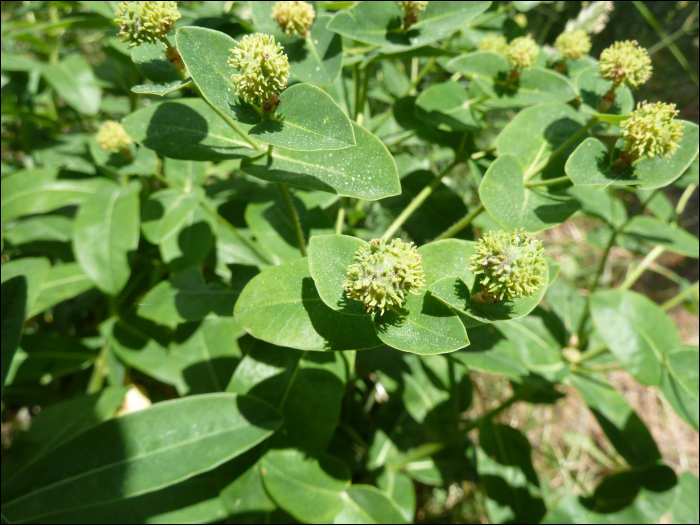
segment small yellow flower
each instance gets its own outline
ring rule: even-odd
[[[574,59],[578,59],[588,54],[591,48],[591,41],[586,31],[579,29],[575,29],[575,30],[562,33],[558,36],[555,42],[555,46],[560,53],[565,58]]]
[[[501,55],[505,55],[508,45],[506,37],[504,35],[492,33],[487,34],[489,35],[484,36],[478,44],[477,49],[481,51],[491,51],[497,53]]]
[[[621,121],[622,135],[626,145],[625,151],[631,156],[638,157],[645,155],[652,159],[658,155],[669,159],[679,147],[679,142],[683,135],[683,124],[674,119],[678,112],[675,104],[657,103],[650,103],[644,102],[639,104],[628,120]]]
[[[102,125],[95,137],[98,144],[102,150],[112,153],[118,153],[128,147],[132,142],[131,138],[129,137],[120,122],[115,121],[105,121]]]
[[[532,38],[528,36],[523,37],[519,37],[513,40],[506,49],[506,57],[513,66],[518,68],[525,69],[529,68],[533,66],[540,52],[540,48]]]
[[[159,39],[163,39],[173,27],[175,21],[181,17],[176,1],[146,1],[128,2],[124,1],[118,5],[118,10],[115,14],[115,20],[119,26],[120,31],[118,35],[122,37],[122,42],[129,42],[129,48],[144,42],[154,43]]]
[[[299,35],[306,36],[313,23],[315,16],[315,12],[312,5],[304,1],[278,1],[272,9],[271,18],[275,20],[280,28],[289,36],[294,36]]]
[[[616,87],[624,83],[633,88],[637,88],[642,84],[648,81],[652,74],[651,60],[646,49],[639,46],[636,41],[628,41],[620,42],[618,41],[601,53],[599,64],[600,72],[602,77],[612,81]]]

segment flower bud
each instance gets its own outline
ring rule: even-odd
[[[646,155],[651,159],[659,155],[669,159],[678,147],[683,134],[683,126],[681,122],[675,121],[674,117],[678,114],[675,104],[657,103],[650,103],[644,102],[639,104],[628,120],[621,121],[622,135],[626,145],[625,151],[628,155],[636,158]]]
[[[175,21],[181,17],[175,1],[138,1],[136,2],[120,2],[118,10],[115,14],[115,19],[120,29],[118,35],[122,37],[122,42],[129,42],[129,47],[135,46],[145,42],[155,43],[156,40],[165,38],[168,33],[173,27]]]
[[[646,49],[639,46],[637,42],[633,41],[616,42],[610,47],[604,50],[601,54],[599,62],[600,73],[602,77],[612,81],[615,87],[624,83],[633,88],[637,88],[651,77],[652,73],[651,60]]]
[[[527,69],[534,65],[540,51],[539,47],[531,37],[528,36],[524,37],[518,37],[511,42],[506,49],[505,56],[514,67],[522,69]]]
[[[575,59],[583,58],[591,49],[591,41],[586,31],[582,29],[575,29],[575,30],[562,33],[558,36],[555,42],[555,47],[564,58]]]
[[[268,112],[272,111],[276,105],[269,102],[286,87],[289,74],[289,64],[287,56],[282,52],[283,47],[275,41],[273,36],[258,33],[244,36],[235,49],[231,49],[232,56],[228,60],[229,66],[240,71],[232,76],[237,96],[250,103],[255,103],[268,109]]]
[[[294,36],[299,35],[306,36],[313,23],[315,16],[315,12],[312,5],[304,1],[278,1],[272,9],[271,18],[275,20],[280,28],[289,36]]]
[[[469,268],[470,272],[475,275],[484,275],[481,279],[483,301],[489,300],[500,300],[505,296],[511,301],[517,298],[531,297],[544,285],[547,266],[544,256],[544,249],[541,242],[520,228],[512,234],[502,231],[490,231],[479,240],[476,247],[476,253],[471,256]]]
[[[368,312],[373,313],[379,308],[381,314],[391,306],[401,307],[407,293],[418,295],[417,290],[425,287],[425,281],[421,258],[412,243],[405,243],[399,239],[394,239],[388,246],[383,240],[375,239],[358,248],[354,258],[356,262],[348,267],[348,279],[343,281],[342,286],[348,292],[346,297],[364,302]]]
[[[398,4],[402,9],[404,13],[404,29],[408,30],[412,24],[416,23],[418,19],[418,13],[423,11],[427,8],[428,2],[426,1],[399,1]]]
[[[125,131],[121,123],[114,121],[105,121],[102,125],[95,137],[98,144],[102,150],[112,153],[120,153],[132,143],[132,141]]]
[[[491,51],[497,53],[501,55],[505,55],[506,50],[508,46],[507,40],[505,36],[500,34],[492,33],[487,34],[489,35],[484,36],[478,44],[477,49],[481,51]]]

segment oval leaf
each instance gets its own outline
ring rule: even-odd
[[[312,84],[322,86],[333,84],[338,77],[342,68],[343,58],[342,40],[341,36],[325,28],[332,16],[325,14],[318,14],[312,26],[308,37],[294,40],[284,46],[290,65],[290,75],[298,80]]]
[[[373,486],[367,485],[353,485],[341,494],[343,507],[335,517],[334,523],[340,524],[353,523],[357,524],[408,523],[402,514],[397,504],[384,492]]]
[[[165,189],[157,191],[150,195],[144,207],[141,225],[144,236],[152,243],[157,244],[167,237],[171,236],[182,224],[193,210],[197,208],[204,196],[204,191],[200,188],[194,188],[191,192],[184,193],[173,189]]]
[[[589,113],[598,114],[600,104],[604,95],[609,92],[613,85],[612,81],[602,78],[598,67],[594,66],[581,71],[576,77],[575,82],[577,90],[579,91],[582,102],[580,109]],[[604,118],[614,115],[628,115],[634,108],[634,97],[629,87],[623,85],[615,89],[615,101],[611,107],[601,116]]]
[[[645,244],[659,245],[664,247],[668,251],[695,258],[699,258],[699,247],[698,238],[694,236],[685,230],[660,221],[655,218],[647,216],[635,216],[628,222],[622,230],[626,236],[632,237],[636,240]]]

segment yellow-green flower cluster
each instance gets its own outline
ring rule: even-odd
[[[610,47],[603,51],[600,56],[599,65],[601,76],[613,82],[615,86],[626,84],[632,88],[636,88],[647,81],[652,76],[652,71],[651,60],[646,49],[639,46],[637,42],[633,41],[616,42]]]
[[[287,56],[282,52],[283,47],[275,41],[273,36],[258,33],[244,36],[235,49],[231,49],[232,56],[228,60],[229,66],[238,70],[240,72],[233,75],[233,82],[236,89],[236,95],[249,103],[256,103],[262,106],[268,106],[271,100],[277,100],[277,94],[286,87],[289,74],[289,64]]]
[[[306,36],[313,23],[315,16],[315,12],[312,5],[304,1],[278,1],[272,9],[271,18],[275,20],[280,28],[289,36],[294,36],[299,35]]]
[[[404,13],[404,28],[409,29],[411,25],[417,22],[419,12],[425,11],[429,2],[427,1],[399,1],[398,4],[402,9]]]
[[[105,121],[102,125],[95,137],[98,144],[102,150],[112,153],[118,153],[128,147],[132,142],[131,138],[129,137],[120,122],[115,121]]]
[[[540,49],[536,42],[529,36],[519,37],[511,42],[506,49],[505,56],[514,67],[522,69],[526,69],[533,66],[539,54]]]
[[[378,309],[382,315],[385,310],[391,306],[401,307],[407,293],[418,294],[417,290],[425,287],[425,281],[421,258],[412,243],[405,243],[399,239],[394,239],[388,246],[383,240],[375,239],[358,248],[354,258],[356,262],[348,267],[348,279],[343,281],[342,286],[347,292],[347,298],[363,301],[368,312],[374,313]]]
[[[163,39],[173,27],[175,21],[181,17],[175,1],[146,1],[128,2],[124,1],[118,5],[118,10],[115,14],[115,20],[119,26],[120,31],[118,35],[122,37],[122,42],[129,42],[129,47],[135,46],[145,42],[155,43],[157,39]]]
[[[493,33],[489,33],[482,38],[477,47],[478,50],[483,51],[491,51],[504,56],[508,45],[507,40],[504,35]]]
[[[544,256],[544,250],[541,242],[522,229],[511,234],[504,231],[490,231],[479,240],[476,247],[476,253],[472,255],[469,270],[476,275],[482,275],[481,284],[485,293],[489,296],[498,300],[506,296],[511,301],[517,298],[528,297],[533,295],[544,285],[547,266]]]
[[[575,29],[575,30],[562,33],[558,36],[555,42],[555,47],[564,58],[574,59],[578,59],[588,54],[591,48],[591,41],[587,32],[582,29]]]
[[[683,134],[683,124],[674,118],[678,112],[675,104],[657,103],[650,103],[644,102],[639,104],[628,120],[621,121],[622,135],[626,145],[625,152],[638,158],[646,154],[650,159],[659,156],[670,158],[678,147]]]

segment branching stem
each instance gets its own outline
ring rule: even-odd
[[[485,210],[484,206],[480,203],[475,209],[470,212],[463,218],[457,222],[437,237],[436,236],[435,241],[451,238],[453,237],[462,230],[471,224],[474,219],[478,216]]]

